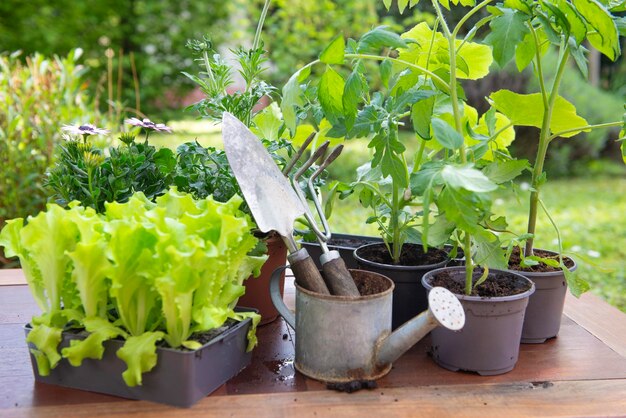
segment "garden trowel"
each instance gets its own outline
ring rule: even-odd
[[[298,196],[287,179],[273,160],[259,139],[240,121],[230,113],[224,112],[222,122],[222,131],[225,152],[232,170],[239,184],[245,199],[260,231],[264,232],[275,231],[281,235],[289,251],[288,260],[299,285],[317,293],[330,294],[327,286],[319,271],[305,248],[298,249],[293,236],[293,226],[296,219],[306,214],[308,209]],[[329,283],[350,281],[347,287],[357,289],[345,266],[341,269],[344,261],[337,257],[329,266],[328,270],[324,268],[326,279]],[[343,289],[347,286],[336,286]]]

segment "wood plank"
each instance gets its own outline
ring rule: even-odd
[[[587,330],[602,341],[621,356],[626,357],[626,314],[602,300],[599,296],[589,293],[584,294],[578,299],[573,296],[568,292],[564,309],[564,313],[578,324]]]
[[[28,287],[23,285],[15,285],[11,286],[0,286],[0,324],[24,324],[30,322],[32,316],[40,315],[41,311],[37,306],[32,296]]]
[[[430,386],[363,391],[351,394],[326,391],[321,392],[285,393],[271,395],[219,396],[205,398],[190,409],[178,409],[146,402],[121,401],[71,406],[71,417],[120,417],[141,416],[145,418],[161,416],[176,417],[289,417],[296,416],[300,418],[329,416],[354,417],[375,416],[398,417],[424,417],[443,416],[488,418],[492,417],[551,416],[559,417],[572,416],[623,416],[626,409],[626,379],[609,381],[579,381],[538,384],[484,384],[445,386]],[[61,406],[43,406],[29,409],[19,408],[0,410],[0,415],[13,418],[32,416],[53,418],[68,416],[68,408]]]
[[[0,286],[13,285],[25,285],[26,281],[21,269],[2,269],[0,272]]]

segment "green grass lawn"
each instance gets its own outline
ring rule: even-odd
[[[598,176],[583,178],[551,180],[542,188],[542,198],[561,231],[564,251],[575,258],[579,266],[577,273],[592,284],[592,291],[626,312],[626,223],[623,219],[626,212],[626,173],[612,177]],[[196,139],[203,145],[221,147],[220,128],[206,121],[172,123],[176,133],[151,137],[155,144],[174,148],[181,143]],[[364,223],[370,214],[360,206],[355,196],[346,200],[337,202],[330,223],[333,231],[377,236],[376,226]],[[516,194],[506,189],[495,202],[494,211],[499,215],[506,215],[511,231],[520,234],[525,232],[529,192],[522,190]],[[371,158],[365,142],[354,140],[345,143],[345,150],[331,168],[331,176],[348,182],[354,169]],[[557,250],[557,235],[545,214],[540,213],[537,230],[536,247]],[[416,148],[407,135],[404,139],[409,150]]]

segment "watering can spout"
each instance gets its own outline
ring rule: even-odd
[[[441,326],[454,331],[462,329],[465,323],[465,314],[462,306],[460,302],[451,292],[444,288],[440,287],[435,287],[430,291],[428,296],[429,304],[428,310],[425,311],[408,321],[392,333],[383,338],[380,342],[377,354],[377,364],[382,365],[391,364],[420,340],[436,327]]]

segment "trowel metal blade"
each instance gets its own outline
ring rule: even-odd
[[[275,231],[284,237],[292,237],[294,220],[304,214],[305,208],[298,198],[287,179],[281,172],[259,139],[240,121],[230,113],[224,112],[222,122],[222,133],[225,152],[230,165],[258,227],[263,232]]]

